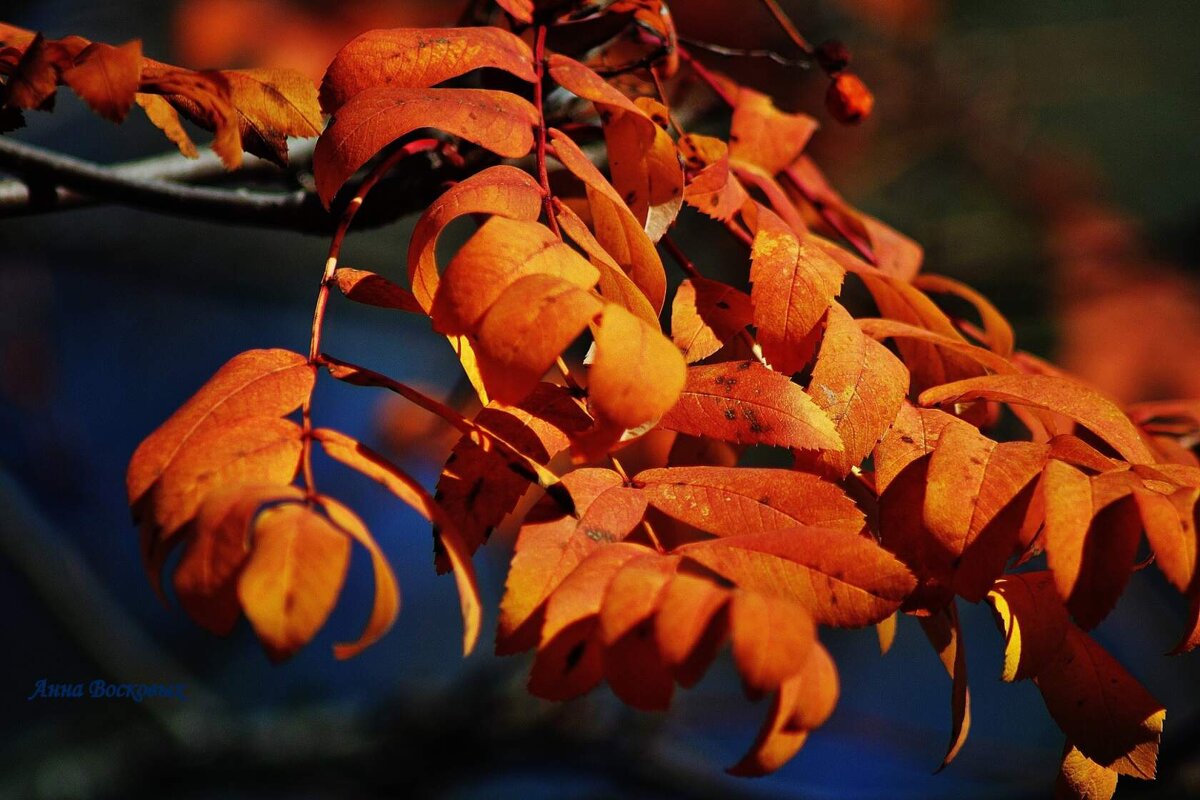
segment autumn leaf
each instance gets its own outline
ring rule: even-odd
[[[769,96],[745,87],[740,87],[733,113],[730,136],[730,154],[732,158],[755,164],[771,174],[778,173],[797,159],[818,127],[816,119],[804,113],[786,113],[777,108]]]
[[[943,432],[949,428],[968,424],[941,410],[916,407],[905,401],[901,405],[892,424],[873,452],[876,491],[882,495],[894,478],[900,474],[910,463],[934,451]]]
[[[662,428],[692,435],[701,435],[744,444],[765,444],[791,448],[841,450],[842,446],[833,422],[800,387],[782,375],[754,362],[743,361],[688,368],[686,381],[677,403],[660,421]]]
[[[858,325],[840,304],[834,302],[828,310],[827,323],[810,381],[806,391],[813,400],[831,419],[843,444],[842,451],[822,451],[814,459],[836,477],[843,477],[862,462],[884,435],[900,410],[908,391],[908,372],[895,356],[883,346],[863,334]]]
[[[273,162],[282,167],[288,164],[287,137],[311,138],[321,134],[323,123],[315,88],[310,80],[300,73],[282,69],[225,70],[220,74],[227,82],[231,103],[236,111],[243,146],[247,151]]]
[[[778,469],[705,467],[697,466],[645,470],[632,477],[634,484],[641,489],[650,505],[677,519],[703,531],[723,536],[735,536],[801,525],[841,529],[854,533],[861,531],[864,524],[863,513],[838,486],[806,473]]]
[[[353,301],[378,307],[421,313],[423,310],[411,292],[375,273],[363,270],[341,267],[336,270],[334,277],[337,286],[344,296]]]
[[[536,644],[541,621],[537,616],[546,600],[579,563],[601,546],[623,540],[643,518],[646,502],[639,492],[625,487],[618,473],[600,469],[579,469],[564,476],[563,484],[574,501],[576,516],[564,515],[558,505],[547,497],[527,517],[518,538],[501,605],[496,650],[500,655],[518,652]]]
[[[187,545],[173,575],[173,582],[180,604],[192,619],[210,631],[222,635],[229,634],[242,614],[237,592],[237,579],[250,551],[251,529],[255,519],[266,505],[303,500],[304,494],[295,487],[285,485],[236,483],[209,493],[200,507],[188,537]]]
[[[619,194],[571,138],[554,128],[549,131],[555,158],[586,186],[595,237],[644,294],[656,313],[661,310],[665,300],[666,278],[662,263],[652,240]]]
[[[602,678],[604,670],[601,635],[599,629],[599,615],[609,586],[623,566],[636,557],[655,553],[650,548],[627,542],[616,542],[599,548],[586,556],[557,586],[546,602],[544,623],[529,681],[529,691],[539,697],[552,700],[564,700],[579,696],[597,685]]]
[[[480,68],[497,68],[531,83],[535,80],[532,54],[528,46],[514,34],[498,28],[448,28],[434,29],[404,28],[373,30],[359,35],[340,50],[328,67],[320,87],[320,107],[328,114],[334,115],[350,99],[364,90],[378,87],[427,88]]]
[[[644,425],[658,421],[676,403],[687,376],[686,365],[680,353],[661,331],[618,305],[608,304],[593,329],[596,347],[596,357],[589,371],[589,404],[597,416],[627,429],[637,429]],[[655,375],[654,381],[648,383],[643,379],[644,375]]]
[[[769,692],[778,690],[785,681],[799,672],[816,644],[815,625],[804,604],[794,599],[773,593],[741,590],[732,594],[729,609],[729,624],[734,660],[745,684],[751,692]]]
[[[970,696],[967,683],[966,658],[961,625],[956,606],[952,603],[936,614],[920,618],[922,629],[952,680],[951,705],[952,728],[947,751],[937,771],[941,771],[952,762],[966,742],[971,723]]]
[[[922,405],[939,405],[983,399],[1043,409],[1070,417],[1100,437],[1131,463],[1153,463],[1154,458],[1128,417],[1110,400],[1086,386],[1071,380],[1045,375],[991,375],[954,382],[925,391],[920,398]]]
[[[777,371],[787,374],[798,372],[809,360],[812,350],[806,339],[830,306],[840,289],[844,273],[842,268],[820,250],[801,241],[782,220],[766,209],[759,212],[751,260],[750,280],[753,284],[751,295],[754,307],[753,320],[758,330],[757,339],[766,358]]]
[[[605,679],[614,693],[630,706],[645,710],[664,710],[669,706],[674,687],[673,674],[659,652],[654,633],[654,618],[659,598],[675,573],[681,558],[654,553],[633,558],[624,564],[609,584],[599,613],[599,629],[604,648],[603,658]]]
[[[1068,743],[1056,783],[1056,800],[1110,800],[1115,793],[1119,775],[1116,771],[1103,767],[1085,756],[1080,750]]]
[[[893,613],[916,585],[907,568],[869,538],[844,530],[799,526],[768,532],[726,537],[682,546],[678,552],[723,576],[743,589],[782,596],[796,601],[808,609],[817,623],[841,627],[860,627],[878,622]]]
[[[1069,625],[1059,655],[1038,673],[1036,681],[1052,717],[1078,750],[1089,759],[1120,774],[1143,778],[1154,778],[1160,741],[1166,710],[1105,650],[1088,635],[1073,625]]]
[[[727,585],[720,585],[707,575],[698,574],[699,567],[685,561],[659,595],[654,627],[655,640],[663,660],[681,686],[688,687],[698,682],[717,655],[728,634],[728,606],[731,594]]]
[[[238,579],[238,596],[248,618],[272,661],[277,662],[287,659],[308,642],[324,624],[338,599],[349,563],[350,538],[328,519],[304,504],[287,503],[264,510],[255,520],[252,533],[254,546]]]
[[[91,43],[76,58],[72,66],[64,70],[62,75],[63,81],[99,115],[114,122],[123,121],[133,104],[140,83],[143,59],[141,41],[135,40],[117,47],[101,43]]]
[[[684,202],[701,212],[717,220],[728,222],[751,198],[731,171],[729,160],[728,145],[720,139],[696,134],[688,134],[679,138],[678,144],[679,150],[689,167],[696,171],[688,180],[684,190]]]
[[[751,323],[753,306],[750,297],[743,292],[720,282],[694,276],[682,282],[678,288],[672,303],[671,323],[672,339],[682,352],[687,363],[691,364],[713,355],[726,343]]]
[[[1060,652],[1070,623],[1069,618],[1055,587],[1053,574],[1046,570],[1006,575],[997,582],[986,598],[1005,637],[1005,649],[1002,679],[1009,682],[1036,677]]]
[[[526,100],[507,92],[471,89],[406,89],[379,87],[360,92],[344,104],[319,140],[314,153],[313,166],[318,195],[327,208],[335,195],[355,172],[388,145],[418,128],[433,127],[459,137],[507,158],[517,158],[527,154],[534,144],[532,128],[538,121],[537,111]]]

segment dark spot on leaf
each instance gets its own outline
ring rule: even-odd
[[[900,437],[901,441],[906,444],[914,444],[915,440],[909,435],[905,434]]]
[[[617,541],[616,537],[612,533],[600,528],[587,528],[584,532],[588,539],[598,542],[611,543]]]
[[[730,309],[730,304],[723,300],[715,302],[716,307],[721,309],[726,310]]]
[[[741,371],[748,370],[751,366],[752,362],[747,360],[739,363],[737,369]]]
[[[586,640],[581,640],[570,649],[567,654],[565,660],[565,672],[571,672],[580,662],[585,652],[587,644]]]
[[[735,409],[731,407],[724,410],[724,415],[726,419],[732,421],[736,419],[737,415]]]
[[[742,414],[748,424],[750,432],[757,434],[762,434],[767,432],[771,429],[762,423],[757,416],[757,413],[751,408],[745,406],[742,410]]]

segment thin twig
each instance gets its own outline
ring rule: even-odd
[[[730,58],[765,58],[784,66],[808,69],[812,66],[811,59],[807,57],[800,59],[788,57],[771,49],[757,48],[746,49],[725,46],[679,35],[677,40],[695,48]]]

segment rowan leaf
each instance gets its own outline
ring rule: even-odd
[[[882,495],[891,483],[909,464],[934,450],[944,431],[950,427],[965,426],[969,424],[941,410],[916,407],[904,400],[891,426],[874,450],[875,484],[877,493]]]
[[[951,707],[952,729],[946,754],[937,771],[941,771],[953,761],[965,743],[969,732],[971,718],[969,689],[967,683],[966,659],[960,622],[956,606],[952,603],[936,614],[920,618],[922,629],[952,680]]]
[[[1133,499],[1129,473],[1107,473],[1091,478],[1063,462],[1052,461],[1046,466],[1043,484],[1046,507],[1044,536],[1048,562],[1060,595],[1078,623],[1085,629],[1092,629],[1111,611],[1130,578],[1143,528],[1137,506]]]
[[[620,306],[608,303],[594,326],[596,357],[589,371],[589,403],[597,417],[628,429],[637,429],[646,424],[657,422],[678,400],[687,376],[686,364],[678,350],[659,330]],[[654,375],[653,381],[647,382],[643,376]]]
[[[930,274],[920,274],[913,279],[913,285],[924,291],[951,295],[969,303],[979,315],[983,326],[984,337],[990,349],[1002,356],[1012,356],[1014,349],[1014,335],[1011,325],[989,300],[980,293],[965,284],[945,276]]]
[[[271,660],[276,663],[285,660],[310,641],[325,622],[337,601],[349,566],[350,538],[325,517],[306,505],[288,503],[265,509],[254,521],[252,550],[238,579],[238,597],[247,616]]]
[[[536,644],[542,622],[539,614],[546,600],[579,563],[599,547],[623,540],[643,518],[646,500],[637,490],[626,488],[620,476],[609,470],[587,468],[573,471],[564,476],[562,482],[574,502],[576,515],[565,515],[550,498],[543,499],[527,517],[518,537],[501,604],[496,650],[499,655],[519,652]]]
[[[731,158],[755,164],[771,175],[778,173],[797,159],[818,127],[817,119],[805,114],[784,112],[777,108],[770,97],[743,86],[739,88],[731,122],[730,143]]]
[[[504,454],[478,446],[469,435],[464,435],[451,451],[438,482],[435,498],[459,531],[472,552],[484,543],[490,533],[513,508],[530,485],[529,477],[511,468]],[[592,422],[566,388],[543,382],[519,404],[508,405],[494,401],[475,417],[476,424],[493,432],[536,463],[544,464],[568,446],[568,434],[585,430]]]
[[[895,611],[916,586],[912,575],[899,561],[869,538],[844,530],[798,526],[769,532],[746,534],[684,545],[676,551],[723,576],[743,589],[777,595],[794,600],[808,609],[817,623],[839,627],[861,627],[879,622]]]
[[[354,657],[383,637],[394,623],[400,608],[400,593],[398,583],[389,562],[369,530],[358,516],[342,504],[326,496],[320,496],[319,501],[331,521],[342,531],[366,549],[371,559],[374,578],[374,596],[371,614],[360,637],[352,643],[335,644],[333,650],[335,657],[341,660]]]
[[[242,613],[237,592],[237,578],[250,552],[252,523],[264,506],[274,503],[303,500],[304,494],[296,487],[270,484],[232,484],[209,493],[199,508],[185,549],[172,578],[180,604],[193,620],[214,633],[225,635],[231,632]]]
[[[739,589],[732,594],[729,609],[730,635],[734,659],[744,683],[750,691],[764,693],[778,690],[787,679],[799,673],[816,643],[816,627],[804,603],[777,594]]]
[[[334,430],[321,428],[312,431],[312,437],[321,444],[322,448],[330,457],[382,485],[403,502],[418,512],[428,520],[440,525],[442,512],[436,502],[419,483],[385,458],[353,438]]]
[[[661,420],[660,427],[691,435],[703,436],[744,444],[764,444],[799,449],[842,450],[842,445],[833,422],[800,387],[783,375],[750,360],[687,368],[686,381],[678,401]]]
[[[673,674],[659,652],[655,638],[654,615],[661,595],[673,576],[680,561],[678,556],[665,556],[655,553],[632,558],[622,566],[608,586],[599,615],[599,625],[603,649],[604,677],[615,694],[631,706],[644,710],[664,710],[668,708],[674,689]]]
[[[236,111],[242,144],[245,150],[273,162],[282,167],[288,164],[287,137],[311,138],[322,134],[323,122],[315,87],[307,77],[300,73],[285,69],[224,70],[220,75],[227,81],[230,101]]]
[[[701,212],[717,220],[728,222],[751,198],[731,171],[728,146],[725,142],[717,138],[695,134],[688,134],[679,138],[678,144],[679,150],[689,166],[697,172],[687,181],[684,191],[684,201]]]
[[[595,238],[621,267],[646,297],[656,314],[662,309],[666,293],[666,279],[662,263],[653,242],[621,196],[600,172],[574,141],[560,131],[552,128],[549,133],[557,160],[570,172],[586,185]]]
[[[450,335],[459,335],[476,332],[485,315],[506,289],[521,277],[537,274],[554,276],[581,289],[587,289],[595,285],[599,276],[598,270],[541,224],[495,216],[483,224],[459,250],[449,264],[439,286],[430,313],[436,331]]]
[[[1159,744],[1166,712],[1162,705],[1104,649],[1087,634],[1073,625],[1069,624],[1060,653],[1038,673],[1036,680],[1051,716],[1079,751],[1093,761],[1120,774],[1149,779],[1155,775]]]
[[[63,71],[62,80],[100,116],[118,123],[124,120],[132,106],[140,84],[143,58],[140,40],[134,40],[118,47],[100,43],[91,43],[75,59],[73,65]]]
[[[986,598],[1005,637],[1005,651],[1002,679],[1008,682],[1036,677],[1060,652],[1070,623],[1065,607],[1058,595],[1053,574],[1047,570],[1007,575],[998,580]]]
[[[353,301],[382,308],[389,308],[423,314],[423,310],[416,300],[413,293],[375,273],[363,270],[341,267],[336,270],[334,277],[337,286],[344,296]]]
[[[508,285],[484,315],[478,327],[476,351],[482,380],[490,396],[501,402],[515,403],[529,394],[559,357],[605,307],[603,301],[592,293],[556,275],[530,273]]]
[[[313,166],[318,194],[325,206],[329,206],[334,196],[357,170],[392,142],[417,129],[432,127],[466,140],[506,158],[518,158],[527,154],[534,144],[532,129],[539,119],[535,108],[522,98],[507,92],[475,89],[406,89],[379,87],[360,92],[340,107],[333,121],[321,136],[314,151]]]
[[[1119,774],[1115,771],[1102,766],[1088,758],[1077,748],[1068,743],[1056,782],[1055,793],[1056,800],[1111,800],[1116,790]]]
[[[829,309],[825,331],[806,392],[831,419],[843,444],[842,451],[821,451],[814,460],[835,477],[844,477],[864,460],[888,430],[900,410],[908,391],[909,374],[895,356],[883,346],[863,334],[858,324],[840,304],[834,302]]]
[[[1044,445],[1022,442],[995,442],[968,425],[955,425],[944,430],[930,458],[924,502],[924,520],[930,534],[950,558],[951,586],[956,593],[973,602],[981,600],[1001,573],[1018,540],[1024,509],[1032,492],[1031,482],[1039,475],[1046,461],[1047,449]]]
[[[1200,495],[1200,490],[1193,488],[1180,488],[1168,496],[1140,487],[1134,487],[1133,495],[1156,565],[1172,585],[1181,592],[1186,593],[1195,581],[1197,561],[1196,505]]]
[[[177,111],[165,98],[159,95],[138,92],[135,96],[135,101],[142,109],[152,124],[163,132],[185,157],[195,159],[199,155],[196,146],[183,127]]]
[[[748,295],[726,284],[696,276],[683,281],[678,288],[672,303],[671,326],[673,340],[683,353],[686,362],[690,364],[709,357],[752,322],[753,304]]]
[[[148,490],[186,449],[190,449],[192,440],[215,429],[230,425],[251,416],[283,416],[297,409],[311,393],[315,378],[315,370],[303,356],[288,350],[249,350],[230,360],[186,403],[140,444],[131,459],[126,478],[129,501],[136,514]]]
[[[721,536],[733,536],[801,525],[839,529],[857,533],[864,529],[863,513],[838,486],[807,473],[779,469],[710,467],[696,466],[644,470],[633,477],[634,485],[640,487],[649,504],[672,517],[701,530]]]
[[[1069,379],[1045,375],[991,375],[963,380],[926,390],[920,397],[921,405],[956,403],[982,399],[1043,409],[1070,417],[1104,440],[1131,463],[1153,463],[1154,459],[1135,427],[1115,403],[1087,386]]]
[[[349,99],[365,90],[378,87],[427,88],[480,68],[497,68],[531,83],[535,81],[532,52],[520,38],[508,31],[493,27],[467,28],[398,28],[367,31],[349,42],[339,51],[330,64],[321,83],[320,106],[327,114],[335,114]]]
[[[822,251],[800,240],[780,218],[766,209],[760,209],[751,256],[750,279],[752,283],[753,319],[757,329],[757,339],[766,358],[777,371],[787,374],[798,372],[805,366],[812,354],[811,346],[806,341],[839,292],[844,274],[842,268]]]
[[[529,691],[536,696],[551,700],[564,700],[579,696],[597,685],[603,677],[604,667],[601,636],[599,628],[599,615],[609,586],[623,566],[634,558],[656,552],[646,547],[628,542],[615,542],[599,548],[588,554],[552,592],[546,602],[544,623],[529,681]]]
[[[728,605],[731,595],[728,585],[722,585],[706,575],[698,574],[699,566],[684,561],[659,596],[654,626],[655,641],[665,663],[681,686],[688,687],[698,682],[718,653],[728,633]]]

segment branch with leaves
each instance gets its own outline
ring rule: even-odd
[[[1133,574],[1143,538],[1165,576],[1194,609],[1180,652],[1200,644],[1196,527],[1200,471],[1185,402],[1133,417],[1098,391],[1016,348],[1010,324],[985,297],[957,281],[924,273],[918,244],[846,202],[805,150],[820,123],[716,72],[681,45],[666,1],[497,0],[505,26],[368,31],[347,44],[331,62],[318,92],[286,76],[182,72],[122,48],[5,30],[3,112],[40,107],[64,83],[113,120],[133,107],[184,114],[215,132],[214,149],[232,167],[244,148],[279,161],[301,121],[319,136],[311,158],[317,198],[337,218],[317,290],[308,354],[256,349],[236,356],[136,450],[126,478],[146,564],[156,588],[171,552],[183,548],[171,581],[181,605],[201,626],[225,634],[246,616],[272,660],[286,659],[311,640],[338,601],[354,545],[372,558],[376,602],[360,636],[333,649],[350,658],[386,634],[400,610],[397,580],[371,533],[353,511],[318,489],[313,450],[380,483],[433,524],[436,568],[457,580],[468,653],[479,638],[482,609],[470,558],[529,490],[543,495],[521,518],[495,642],[498,654],[535,651],[529,691],[559,701],[582,695],[603,681],[632,708],[666,710],[677,687],[692,687],[727,643],[749,697],[773,698],[765,727],[732,774],[761,775],[782,766],[829,717],[841,692],[836,665],[818,638],[820,627],[875,628],[886,652],[900,614],[914,615],[952,680],[946,768],[966,743],[971,715],[959,601],[990,604],[1005,645],[1004,680],[1034,679],[1066,740],[1059,790],[1073,797],[1111,795],[1119,775],[1153,778],[1166,709],[1087,633],[1107,617]],[[350,300],[426,317],[448,344],[483,406],[473,420],[397,380],[322,352],[334,288]],[[461,432],[433,492],[364,444],[319,424],[312,391],[322,372],[347,383],[393,391]],[[365,202],[395,172],[431,154],[460,174],[424,205],[407,249],[406,280],[341,266],[341,252]],[[874,97],[850,71],[844,45],[811,46],[774,2],[764,3],[798,49],[831,78],[826,111],[843,124],[869,116]],[[683,213],[726,231],[745,248],[745,271],[729,282],[705,276],[671,230]],[[25,154],[25,180],[112,196],[148,191],[113,174]],[[686,132],[671,107],[681,83],[701,84],[730,115],[726,138]],[[456,220],[472,217],[478,228],[444,265],[439,237]],[[789,455],[792,468],[745,467],[749,454],[771,448]],[[602,20],[614,31],[605,43],[571,39],[579,23]],[[569,127],[546,116],[551,96],[584,110]],[[602,137],[607,174],[580,144]],[[576,342],[589,343],[582,371],[567,362]],[[682,283],[668,278],[660,247],[682,268]],[[95,70],[121,70],[122,82],[86,80]]]

